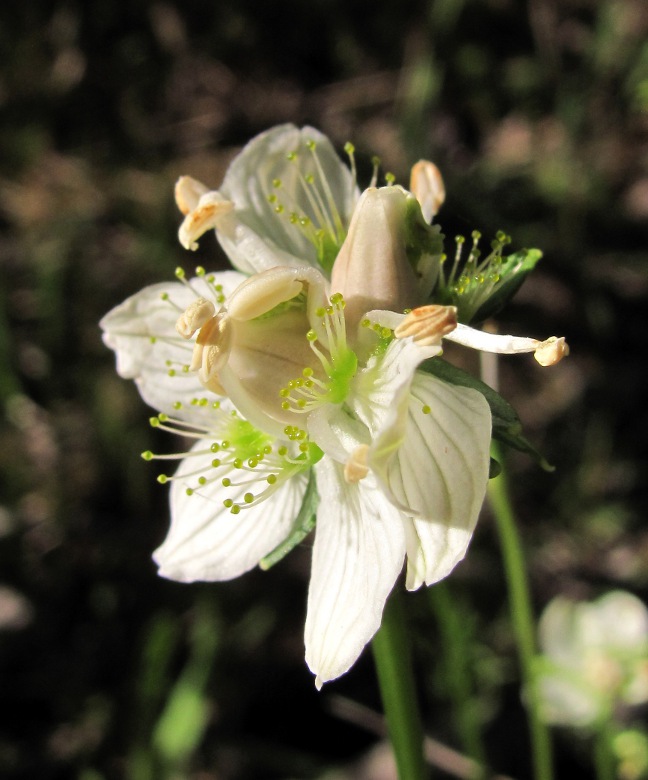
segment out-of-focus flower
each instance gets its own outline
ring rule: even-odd
[[[615,735],[612,741],[612,750],[618,762],[617,773],[620,780],[645,780],[648,776],[648,734],[636,728],[631,728],[622,731]]]
[[[540,620],[539,631],[542,653],[538,665],[541,712],[546,722],[581,728],[594,728],[612,718],[625,707],[648,702],[648,610],[638,598],[624,591],[613,591],[592,602],[579,602],[560,597],[553,600],[545,610]]]

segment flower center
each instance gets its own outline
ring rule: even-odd
[[[309,330],[306,336],[312,351],[318,359],[319,365],[314,368],[309,366],[304,368],[301,376],[291,380],[280,391],[282,410],[307,413],[324,404],[341,404],[349,394],[351,383],[356,374],[358,366],[358,359],[356,353],[347,345],[344,311],[345,304],[343,296],[338,292],[330,297],[330,305],[316,310],[315,315],[322,318],[321,325],[326,344],[322,344],[315,330]]]
[[[303,161],[298,157],[305,152],[292,152],[287,155],[287,159],[295,164],[294,169],[295,173],[288,182],[278,178],[272,180],[272,191],[267,197],[268,201],[274,208],[276,214],[288,220],[316,249],[318,262],[326,271],[330,271],[340,248],[346,236],[348,227],[340,214],[323,166],[317,152],[317,143],[310,139],[306,144],[308,154],[310,158],[311,170],[306,173],[302,173]],[[352,170],[355,180],[355,168],[352,145],[347,144],[345,149],[351,160]]]
[[[141,454],[145,460],[188,460],[201,457],[201,466],[195,470],[172,476],[162,473],[157,478],[162,485],[175,480],[184,483],[187,496],[200,495],[211,498],[202,491],[215,483],[231,493],[221,503],[234,515],[267,499],[287,480],[304,470],[311,468],[322,456],[322,451],[303,436],[295,435],[286,443],[280,442],[256,428],[235,411],[223,409],[219,401],[211,402],[205,398],[194,398],[190,405],[205,408],[205,425],[199,425],[164,414],[151,418],[151,426],[191,439],[204,442],[204,447],[194,447],[190,451],[165,455],[147,451]],[[182,403],[176,402],[176,409],[182,410]]]

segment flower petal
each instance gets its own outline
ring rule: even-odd
[[[175,323],[182,311],[200,295],[209,291],[201,289],[205,283],[200,279],[193,279],[191,283],[196,291],[178,282],[157,284],[145,288],[110,311],[100,322],[104,343],[116,353],[118,374],[125,378],[134,379],[144,400],[156,410],[188,419],[192,418],[190,403],[193,398],[203,396],[205,392],[196,373],[183,371],[182,367],[191,363],[193,345],[177,334]],[[221,285],[223,294],[227,296],[245,278],[240,274],[229,271],[214,274],[215,283]],[[179,401],[186,410],[178,413],[175,405]]]
[[[302,230],[289,220],[290,213],[306,216],[315,224],[319,222],[303,178],[311,174],[321,179],[308,143],[315,142],[317,157],[331,197],[343,222],[346,226],[359,195],[351,172],[341,161],[330,142],[323,134],[311,127],[298,128],[288,124],[274,127],[251,140],[231,163],[219,192],[235,204],[235,218],[219,226],[218,239],[235,266],[247,273],[259,272],[275,265],[317,265],[317,251]],[[283,214],[276,213],[276,205],[267,199],[274,194],[283,207]]]
[[[353,664],[380,626],[384,604],[402,567],[405,549],[403,525],[400,513],[385,501],[370,475],[359,483],[350,485],[345,482],[342,467],[325,457],[316,467],[317,482],[320,499],[317,521],[305,633],[307,663],[316,676],[316,686],[342,675]]]
[[[398,428],[388,423],[371,448],[369,461],[389,499],[414,517],[408,525],[408,589],[416,589],[424,582],[428,585],[446,576],[464,556],[474,529],[486,490],[490,463],[491,416],[487,402],[477,391],[448,384],[434,377],[418,372],[411,385],[400,446],[395,447]]]
[[[221,471],[217,479],[198,489],[191,495],[187,495],[187,487],[194,488],[197,481],[188,475],[201,470],[207,474],[214,471],[211,465],[213,456],[211,452],[185,459],[180,465],[171,487],[171,527],[167,538],[154,554],[161,576],[181,582],[227,580],[238,576],[251,569],[289,535],[302,503],[308,480],[306,472],[299,473],[287,480],[266,500],[241,510],[239,514],[233,514],[222,504],[225,499],[231,499],[236,503],[243,503],[243,495],[250,489],[249,485],[224,488],[221,479],[229,473],[234,483],[241,474],[241,470]],[[205,444],[202,440],[193,447],[192,454],[205,448]]]

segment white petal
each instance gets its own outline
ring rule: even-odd
[[[441,346],[420,346],[410,338],[393,340],[384,355],[370,359],[365,370],[359,373],[354,383],[353,394],[348,403],[356,414],[372,432],[373,437],[387,428],[402,429],[404,425],[403,415],[406,409],[409,387],[421,362],[440,353]],[[397,434],[399,442],[403,434],[401,429]],[[387,440],[383,439],[382,446],[387,445]]]
[[[366,426],[355,417],[350,415],[341,405],[326,404],[310,413],[308,417],[308,432],[310,440],[316,443],[326,455],[341,464],[346,463],[351,454],[361,445],[370,443],[370,435]]]
[[[242,476],[240,470],[218,472],[218,480],[199,488],[191,495],[186,494],[187,487],[196,488],[197,476],[174,480],[171,489],[171,527],[167,538],[154,554],[161,576],[181,582],[226,580],[236,577],[252,568],[288,536],[301,506],[307,484],[307,474],[303,472],[284,482],[269,498],[234,515],[223,504],[224,499],[229,498],[240,503],[251,485],[223,488],[221,478],[229,473],[233,483]],[[186,458],[181,464],[176,477],[201,469],[208,475],[215,470],[211,466],[213,453]],[[193,451],[205,449],[205,441],[194,445]]]
[[[402,567],[405,547],[402,519],[399,512],[386,502],[370,476],[353,486],[344,481],[343,468],[325,457],[316,467],[317,482],[320,499],[317,520],[305,634],[307,664],[316,676],[316,685],[338,677],[350,668],[380,626],[384,604]]]
[[[219,192],[235,203],[237,224],[231,221],[231,231],[222,231],[219,226],[218,238],[235,265],[248,273],[265,270],[273,265],[315,265],[317,261],[316,250],[300,229],[290,222],[288,215],[293,212],[314,218],[313,210],[302,181],[304,176],[316,172],[312,154],[306,145],[308,141],[316,141],[317,154],[338,210],[347,225],[358,195],[357,189],[350,171],[341,161],[328,139],[314,128],[306,127],[299,129],[292,125],[280,125],[260,134],[249,142],[231,164]],[[285,214],[278,215],[267,197],[276,193],[285,208]],[[287,155],[293,152],[297,154],[295,162],[288,160]],[[281,180],[280,189],[273,188],[273,180]]]
[[[118,374],[125,378],[134,379],[144,400],[157,411],[178,414],[173,405],[178,401],[189,407],[192,398],[205,396],[205,392],[196,374],[183,371],[181,366],[190,364],[193,346],[176,332],[175,323],[182,311],[200,295],[205,295],[210,291],[203,280],[193,279],[191,283],[197,292],[178,282],[163,283],[147,287],[110,311],[100,322],[104,343],[116,352]],[[245,279],[242,275],[232,271],[214,274],[216,282],[223,286],[223,292],[226,296]],[[179,416],[193,419],[193,412]],[[161,299],[163,294],[168,295],[168,300]]]
[[[490,459],[491,417],[488,404],[480,393],[472,389],[454,386],[418,371],[411,385],[402,442],[397,449],[391,444],[384,446],[383,438],[394,438],[394,431],[387,426],[372,448],[369,461],[386,493],[397,506],[405,509],[413,518],[408,528],[408,588],[415,589],[423,583],[430,584],[446,576],[464,556],[477,520],[487,485]],[[423,413],[423,407],[429,407],[430,413]]]

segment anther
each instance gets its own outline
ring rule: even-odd
[[[367,465],[368,445],[362,444],[354,450],[344,466],[344,477],[347,483],[355,484],[367,476],[369,469]]]
[[[569,347],[564,337],[551,337],[541,343],[534,353],[534,357],[539,364],[544,367],[550,366],[557,363],[569,354]]]
[[[429,305],[413,309],[394,330],[394,335],[398,338],[412,337],[419,346],[435,346],[440,344],[443,337],[455,330],[457,323],[457,308],[452,306]]]

